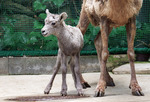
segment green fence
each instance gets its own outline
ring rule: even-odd
[[[44,24],[44,20],[46,16],[45,11],[46,7],[47,8],[49,9],[51,13],[56,13],[67,12],[68,16],[66,23],[72,25],[72,26],[76,26],[78,22],[81,8],[82,0],[0,0],[0,56],[38,56],[57,55],[58,46],[57,45],[57,40],[55,36],[44,37],[41,35],[41,31],[40,31]],[[137,17],[137,22],[136,24],[137,28],[137,32],[135,40],[135,52],[138,53],[150,53],[150,0],[144,0],[143,6],[138,16]],[[121,54],[126,53],[127,49],[126,31],[124,26],[118,28],[114,28],[109,37],[109,49],[110,53],[117,54]],[[84,37],[84,46],[81,52],[82,55],[95,55],[96,51],[94,45],[94,40],[99,30],[99,27],[94,27],[91,25],[89,25],[88,29]]]

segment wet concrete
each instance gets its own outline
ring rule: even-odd
[[[85,98],[86,98],[90,96],[81,96],[73,95],[70,95],[66,96],[33,96],[19,97],[6,99],[4,100],[11,101],[45,101],[58,100],[71,99]]]

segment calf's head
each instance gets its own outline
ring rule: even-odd
[[[67,18],[67,14],[64,12],[59,15],[55,14],[51,14],[47,8],[46,11],[47,17],[45,19],[45,24],[43,28],[41,30],[42,35],[44,36],[48,36],[52,34],[54,34],[55,35],[60,28],[61,30],[61,25],[62,25],[64,20]]]

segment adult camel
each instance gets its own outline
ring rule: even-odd
[[[142,6],[142,4],[143,0],[83,0],[82,9],[80,15],[80,17],[79,22],[77,26],[81,31],[83,35],[84,35],[86,31],[89,24],[90,23],[91,23],[95,26],[100,26],[100,32],[98,33],[96,38],[94,42],[97,51],[98,57],[100,64],[100,69],[101,71],[100,78],[97,85],[96,90],[95,96],[98,97],[104,96],[105,92],[105,88],[108,86],[115,86],[113,79],[111,77],[107,71],[106,67],[106,63],[109,55],[108,46],[108,37],[113,27],[117,27],[121,26],[126,25],[127,36],[128,48],[127,54],[129,59],[131,70],[131,79],[129,87],[131,88],[133,96],[134,95],[139,96],[143,96],[142,90],[138,83],[137,79],[136,78],[134,62],[134,48],[133,50],[134,44],[134,40],[136,32],[136,16]]]

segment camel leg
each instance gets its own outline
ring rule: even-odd
[[[96,37],[95,41],[94,42],[97,52],[99,61],[101,62],[102,58],[101,57],[102,53],[101,55],[102,51],[102,44],[101,33],[100,31]],[[115,84],[113,80],[109,74],[107,70],[107,67],[106,70],[106,85],[109,86],[115,86]],[[112,28],[110,28],[109,33],[111,32]],[[100,64],[101,64],[101,63],[100,62]]]
[[[92,87],[88,84],[89,83],[85,81],[81,73],[80,74],[80,79],[82,86],[83,90],[84,89]]]
[[[136,22],[135,24],[136,20],[136,17],[134,17],[130,19],[128,24],[126,25],[127,35],[128,49],[127,53],[128,55],[129,60],[131,69],[131,80],[129,88],[130,87],[132,91],[133,96],[134,95],[139,96],[144,96],[143,92],[142,94],[142,89],[141,88],[138,84],[136,77],[135,69],[134,62],[134,55],[135,57],[133,46],[134,48],[134,40],[136,33]]]
[[[113,80],[109,74],[107,68],[106,69],[106,73],[107,71],[106,76],[106,82],[107,86],[115,86],[115,84]],[[111,32],[113,28],[114,27],[109,27],[108,32],[108,37]]]
[[[96,97],[100,97],[104,96],[105,92],[106,84],[106,74],[107,76],[106,65],[107,59],[109,55],[108,46],[108,39],[109,25],[108,21],[106,17],[102,17],[101,19],[100,26],[101,30],[101,34],[102,48],[95,47],[99,49],[97,50],[100,51],[102,50],[101,54],[100,52],[97,52],[99,56],[100,59],[101,57],[101,60],[99,60],[100,64],[100,66],[101,72],[99,81],[97,86],[95,95]],[[101,43],[100,40],[99,43]]]
[[[87,0],[83,0],[82,8],[80,14],[80,18],[77,26],[81,31],[83,35],[84,35],[87,29],[90,22],[86,13],[84,5],[85,5],[85,1]]]
[[[82,9],[81,9],[79,22],[77,26],[81,31],[83,35],[84,35],[88,27],[89,23],[90,23],[87,15],[83,6],[82,5]],[[84,79],[81,73],[80,77],[81,83],[83,88],[85,89],[89,87],[91,87]],[[84,2],[83,4],[84,6],[85,1],[86,0],[82,1]]]
[[[59,48],[58,53],[56,63],[54,67],[54,71],[51,79],[44,91],[44,94],[49,94],[50,90],[51,90],[54,79],[60,67],[61,63],[60,60],[61,62],[61,53]]]
[[[62,77],[62,85],[61,94],[62,96],[66,96],[67,94],[67,86],[66,81],[67,67],[67,56],[63,53],[61,53],[61,63]]]

